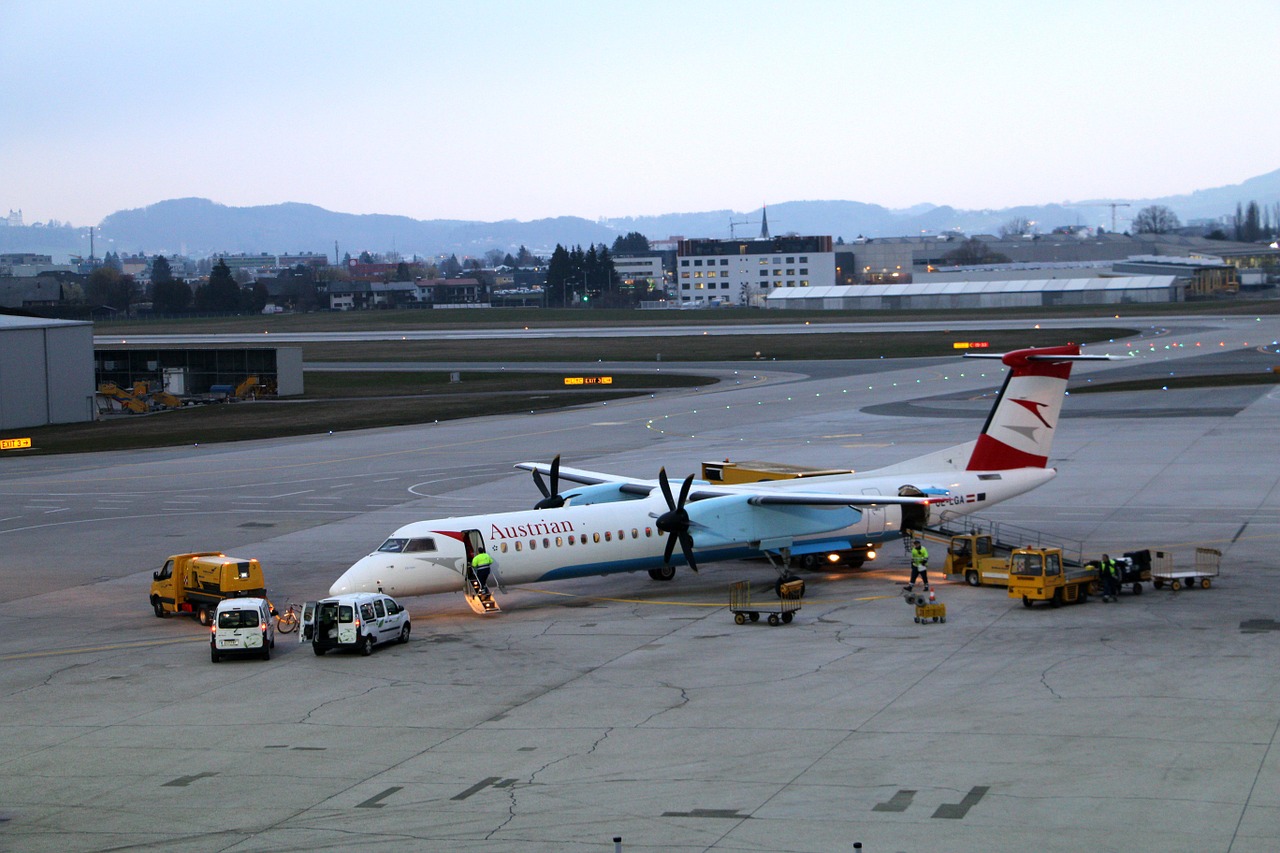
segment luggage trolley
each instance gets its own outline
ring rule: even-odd
[[[1183,588],[1194,589],[1197,585],[1202,589],[1210,589],[1211,579],[1220,575],[1221,552],[1217,549],[1198,547],[1195,553],[1195,567],[1191,569],[1174,569],[1172,555],[1167,552],[1156,551],[1156,566],[1152,571],[1153,586],[1157,589],[1161,589],[1167,584],[1175,592]]]
[[[778,587],[779,597],[761,605],[753,605],[750,593],[751,581],[741,581],[731,584],[729,609],[733,612],[735,624],[742,625],[748,621],[757,622],[762,613],[768,614],[768,623],[773,626],[792,621],[794,612],[800,609],[803,580],[782,582]]]

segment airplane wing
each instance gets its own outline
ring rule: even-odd
[[[930,497],[910,497],[829,492],[812,490],[777,489],[778,484],[789,481],[769,481],[771,487],[756,488],[752,485],[734,486],[715,486],[695,480],[688,496],[690,502],[730,496],[747,497],[750,505],[835,506],[870,506],[924,504],[932,502]],[[608,491],[630,496],[644,497],[660,488],[658,480],[647,480],[561,466],[557,469],[559,479],[587,486],[607,485],[614,487]],[[515,468],[547,474],[551,472],[550,464],[535,462],[516,463]],[[602,492],[592,496],[597,500],[602,500]]]

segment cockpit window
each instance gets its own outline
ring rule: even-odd
[[[408,540],[403,550],[407,553],[428,552],[433,552],[437,549],[433,538],[414,538]]]
[[[404,551],[409,540],[402,538],[388,538],[378,549],[379,552],[399,553]]]

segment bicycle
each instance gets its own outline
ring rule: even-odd
[[[277,626],[277,631],[283,634],[291,633],[297,629],[300,623],[300,619],[299,606],[291,603],[284,611],[281,611],[276,614]]]

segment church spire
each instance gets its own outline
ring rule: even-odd
[[[761,230],[760,239],[765,240],[770,239],[770,237],[767,220],[767,206],[762,206]]]

